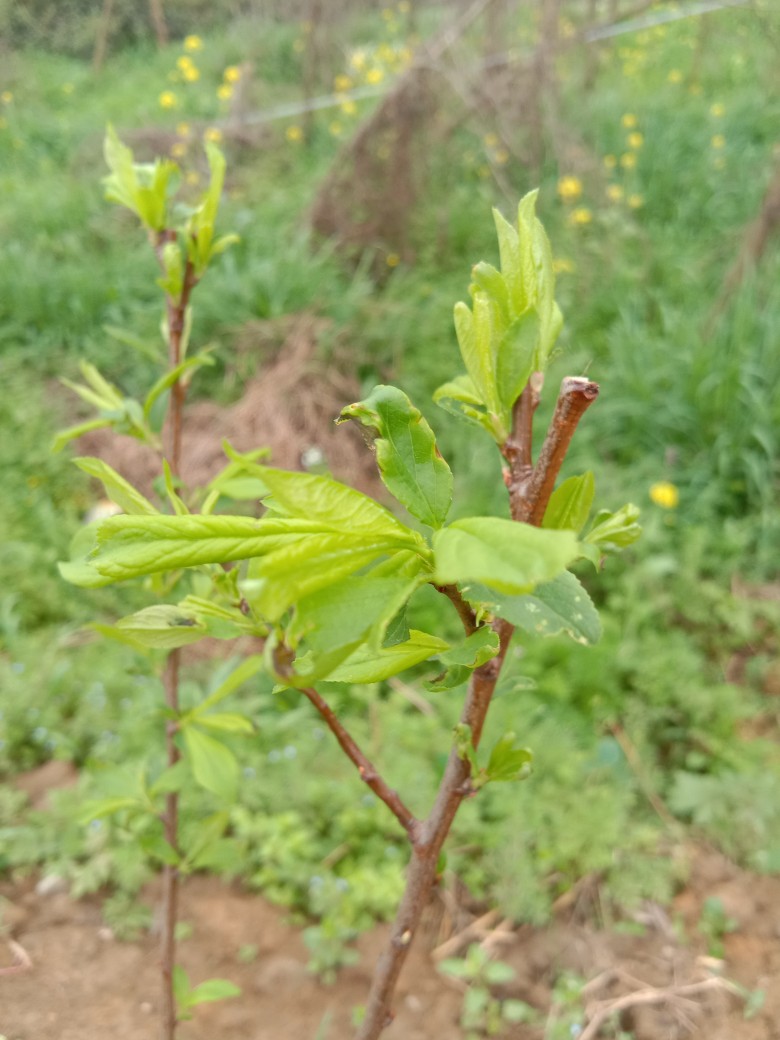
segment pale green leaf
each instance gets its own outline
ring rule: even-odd
[[[80,457],[72,459],[76,466],[84,472],[101,482],[109,499],[121,508],[127,515],[154,515],[159,512],[145,497],[109,465],[100,459],[89,457]]]
[[[189,644],[200,640],[207,634],[206,628],[193,612],[184,609],[180,606],[159,604],[145,608],[117,622],[116,629],[122,634],[144,647],[159,649],[171,649]]]
[[[468,590],[468,600],[536,636],[553,636],[564,633],[579,643],[590,645],[596,643],[601,635],[601,625],[598,613],[587,592],[574,574],[565,571],[549,582],[537,585],[532,593],[519,596],[504,595],[484,586],[474,586]]]
[[[537,584],[551,580],[578,556],[578,544],[574,533],[566,531],[547,531],[525,524],[494,517],[474,517],[457,521],[433,535],[436,584],[456,583],[466,585],[477,582],[506,593],[530,592]]]
[[[233,802],[237,795],[239,776],[239,764],[233,753],[220,741],[203,732],[194,725],[187,725],[182,728],[187,753],[195,780],[203,787],[228,802]]]
[[[338,421],[354,419],[375,433],[374,447],[382,480],[391,492],[411,513],[428,526],[438,528],[444,523],[452,501],[452,476],[449,466],[439,453],[433,432],[419,410],[413,406],[406,395],[393,386],[375,386],[367,399],[344,409]]]
[[[551,495],[541,527],[549,529],[567,529],[579,533],[585,525],[589,516],[595,492],[595,480],[592,472],[588,471],[584,474],[568,478]]]
[[[371,683],[381,681],[399,673],[448,649],[449,645],[443,640],[424,632],[411,630],[409,640],[375,652],[365,645],[359,648],[341,665],[328,676],[329,681],[353,683]]]

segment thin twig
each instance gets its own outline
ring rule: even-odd
[[[455,954],[473,939],[480,937],[500,919],[500,913],[497,909],[493,909],[472,921],[464,928],[452,936],[433,950],[431,955],[434,961],[440,961]]]
[[[367,785],[388,807],[408,834],[413,843],[416,839],[419,822],[403,802],[398,793],[389,786],[359,747],[322,696],[314,688],[302,687],[301,691],[317,710],[333,733],[342,749],[350,760],[356,765],[361,778]]]
[[[678,822],[658,796],[653,790],[648,779],[638,751],[636,747],[622,726],[618,723],[613,723],[609,729],[622,750],[630,767],[634,773],[640,788],[651,806],[663,822],[670,827],[678,826]]]
[[[15,963],[6,967],[0,968],[0,976],[6,976],[21,973],[32,969],[33,965],[32,960],[26,950],[17,942],[11,939],[7,939],[7,944],[14,958]]]
[[[451,600],[461,619],[462,623],[467,635],[473,634],[477,628],[476,614],[472,607],[466,602],[456,585],[452,584],[445,585],[434,585],[433,587],[439,592],[446,596]]]
[[[533,418],[540,401],[540,397],[544,379],[543,372],[534,372],[513,407],[513,424],[511,434],[500,448],[509,468],[504,480],[509,488],[521,485],[530,478],[533,470],[532,448]]]
[[[613,1015],[632,1007],[657,1003],[689,1001],[690,996],[713,990],[721,989],[736,995],[741,995],[739,989],[727,980],[714,976],[700,982],[662,988],[650,987],[609,1000],[602,1001],[592,1012],[587,1012],[589,1019],[588,1025],[579,1036],[579,1040],[594,1040],[605,1021]]]
[[[175,929],[178,917],[179,871],[175,864],[166,863],[163,868],[162,888],[163,924],[161,939],[162,1012],[161,1025],[162,1040],[175,1040],[177,1014],[173,983],[176,947]],[[166,312],[170,370],[175,369],[183,360],[183,338],[190,295],[197,282],[193,265],[187,259],[179,299],[166,296]],[[163,681],[166,705],[170,716],[166,724],[167,766],[171,768],[177,764],[181,755],[175,740],[178,728],[181,651],[177,648],[169,653],[164,670]],[[165,451],[173,477],[180,477],[183,416],[186,387],[178,378],[172,385],[166,419]],[[178,854],[179,794],[175,791],[167,794],[162,819],[166,843]],[[170,229],[162,229],[155,237],[153,244],[159,263],[163,267],[163,251],[166,244],[176,239],[176,233]]]

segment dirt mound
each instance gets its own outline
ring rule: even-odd
[[[470,941],[486,941],[517,973],[500,995],[521,998],[537,1009],[546,1025],[516,1025],[506,1034],[514,1040],[540,1040],[554,1032],[576,1008],[588,1007],[587,1025],[579,1018],[566,1034],[595,1040],[600,1034],[596,1015],[615,1014],[636,1040],[773,1040],[780,1035],[780,878],[751,875],[710,850],[696,850],[689,884],[668,911],[650,903],[629,927],[597,928],[576,903],[545,929],[492,925],[486,931],[474,925],[448,940],[449,953],[461,954]],[[4,905],[5,941],[0,943],[0,1029],[11,1040],[104,1040],[108,1036],[144,1040],[156,1035],[159,1000],[156,937],[151,934],[139,943],[119,943],[102,921],[97,900],[74,902],[56,887],[27,884],[0,886],[9,903]],[[181,1026],[181,1040],[212,1040],[216,1036],[246,1040],[313,1040],[324,1020],[330,1022],[326,1040],[345,1040],[352,1035],[351,1009],[365,1001],[371,972],[388,933],[383,925],[360,938],[360,964],[342,971],[334,987],[324,986],[306,971],[307,952],[300,931],[288,924],[283,913],[260,898],[207,877],[193,877],[184,883],[181,919],[190,925],[190,936],[181,943],[180,960],[195,984],[209,977],[227,977],[243,988],[240,998],[198,1008],[194,1021]],[[388,1040],[459,1040],[460,984],[436,972],[431,929],[417,941],[403,974]],[[722,936],[723,958],[719,963],[708,955],[708,939],[701,929],[705,900],[719,898],[734,930]],[[764,993],[763,1006],[746,1020],[744,999],[722,978]],[[555,983],[567,971],[581,981],[573,1004],[563,1002]],[[5,970],[22,950],[32,966],[8,975]],[[150,886],[145,898],[155,900],[157,886]]]
[[[281,336],[282,345],[246,384],[240,399],[226,408],[210,401],[197,401],[186,408],[183,429],[182,479],[187,487],[201,486],[217,475],[227,461],[220,445],[223,438],[241,452],[263,447],[269,449],[269,464],[296,471],[308,467],[328,472],[370,494],[381,494],[373,458],[351,423],[336,428],[334,421],[343,407],[360,397],[359,382],[336,365],[326,364],[315,354],[322,322],[308,315],[299,315],[287,321],[280,333],[278,324],[273,327],[273,337]],[[146,494],[151,495],[153,482],[160,473],[159,456],[149,447],[129,437],[102,430],[89,432],[76,441],[78,453],[100,457]],[[269,322],[248,323],[239,333],[238,349],[243,356],[268,348]]]

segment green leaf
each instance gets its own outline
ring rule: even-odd
[[[243,733],[251,734],[255,731],[252,724],[245,716],[235,713],[221,713],[205,714],[199,712],[194,716],[200,726],[223,732]]]
[[[530,591],[538,584],[551,580],[564,570],[579,554],[578,542],[573,532],[541,530],[533,526],[495,517],[474,517],[457,521],[434,534],[433,539],[436,584],[457,583],[467,585],[477,582],[502,592],[516,594]]]
[[[354,683],[371,683],[384,680],[448,649],[448,645],[445,641],[421,631],[411,630],[409,640],[374,652],[365,645],[360,647],[341,665],[328,675],[328,681]]]
[[[175,383],[181,381],[184,386],[189,385],[193,371],[198,368],[205,366],[213,366],[215,363],[208,350],[204,350],[199,354],[187,359],[182,363],[167,371],[153,386],[145,398],[143,409],[145,417],[148,418],[153,407],[158,398]],[[190,376],[186,379],[182,378],[186,375]]]
[[[182,830],[179,839],[185,853],[183,869],[191,870],[195,861],[210,846],[222,838],[230,821],[230,813],[226,810],[222,810],[191,822]]]
[[[124,797],[120,796],[110,798],[96,799],[87,801],[78,814],[78,822],[85,825],[93,820],[114,814],[124,809],[141,809],[143,803],[137,798],[129,796]]]
[[[366,575],[350,576],[304,597],[297,602],[294,620],[288,630],[289,641],[293,647],[304,638],[307,646],[315,652],[331,650],[364,640],[371,629],[373,649],[377,649],[382,644],[387,626],[398,613],[420,583],[420,578],[410,579],[404,576],[376,576],[371,572]]]
[[[80,423],[61,431],[53,438],[51,451],[58,454],[65,446],[69,442],[80,437],[84,434],[93,430],[104,428],[111,426],[111,419],[94,419]]]
[[[538,315],[533,311],[528,311],[513,321],[505,331],[498,344],[498,352],[495,377],[502,408],[502,414],[507,424],[511,426],[511,410],[525,387],[535,367],[535,357],[539,338],[540,326]]]
[[[515,732],[508,732],[497,741],[491,751],[485,772],[486,780],[493,782],[507,782],[524,779],[530,774],[530,767],[533,757],[532,752],[527,748],[515,746]]]
[[[224,182],[226,163],[224,155],[212,141],[205,144],[210,171],[210,180],[209,185],[198,206],[192,213],[188,222],[186,235],[189,259],[193,265],[196,277],[200,278],[205,271],[212,256],[222,252],[234,242],[238,241],[238,236],[233,234],[223,236],[215,242],[214,235],[216,220]]]
[[[549,529],[567,529],[579,534],[589,517],[595,491],[595,482],[592,472],[588,471],[580,476],[569,477],[551,495],[541,527]]]
[[[439,529],[445,521],[452,499],[452,472],[438,451],[432,430],[418,409],[413,406],[406,395],[393,386],[375,386],[366,400],[346,407],[337,421],[355,419],[368,429],[375,431],[375,446],[377,463],[384,483],[391,492],[411,513],[428,526]]]
[[[468,375],[462,375],[444,384],[435,391],[433,397],[434,402],[451,414],[459,418],[464,419],[476,425],[497,439],[497,430],[494,420],[486,411],[483,403],[477,392],[473,382]]]
[[[564,633],[579,643],[591,645],[597,642],[601,635],[601,626],[598,613],[587,592],[574,574],[565,570],[550,582],[537,585],[531,594],[516,596],[503,595],[487,588],[475,586],[468,590],[469,602],[477,603],[489,611],[534,635],[553,636]]]
[[[239,776],[239,764],[232,752],[221,742],[204,733],[193,725],[188,725],[183,728],[183,735],[194,778],[202,786],[227,802],[233,802],[237,796]]]
[[[166,242],[161,251],[161,264],[164,275],[157,279],[157,283],[169,297],[175,300],[179,300],[182,294],[184,279],[184,259],[179,242],[175,240]]]
[[[447,667],[446,672],[435,680],[424,683],[425,688],[431,692],[438,692],[455,688],[469,679],[473,670],[495,657],[499,650],[499,636],[489,625],[483,625],[456,646],[439,655],[440,659]]]
[[[614,513],[604,510],[600,511],[594,518],[593,526],[585,537],[585,542],[598,546],[604,552],[616,552],[636,542],[641,535],[642,529],[638,522],[640,512],[639,508],[629,503]]]
[[[161,833],[148,832],[139,837],[139,845],[148,856],[170,866],[179,866],[181,859],[178,853],[163,836]]]
[[[242,992],[241,988],[228,980],[218,978],[214,978],[201,983],[192,990],[189,997],[189,1006],[194,1006],[201,1003],[217,1001],[234,997],[240,996]]]
[[[192,1017],[188,1011],[190,1005],[191,987],[188,975],[180,965],[174,965],[173,969],[172,980],[174,997],[177,1007],[177,1020],[185,1020]]]
[[[400,522],[384,507],[366,495],[328,477],[257,466],[257,475],[265,482],[272,499],[267,505],[275,514],[317,522],[337,533],[347,530],[354,534],[369,535],[383,534],[409,544],[424,545],[422,538]]]
[[[108,498],[122,509],[127,515],[155,515],[160,512],[138,491],[109,465],[100,459],[89,457],[79,457],[73,459],[74,464],[81,470],[102,483]]]
[[[206,628],[193,612],[183,609],[181,605],[161,605],[150,606],[120,620],[116,624],[116,629],[124,636],[134,641],[137,645],[157,649],[172,649],[196,642],[208,634]]]
[[[341,535],[329,534],[308,537],[264,557],[250,561],[246,580],[240,584],[245,597],[255,611],[272,622],[278,620],[289,607],[319,590],[332,587],[348,576],[370,564],[391,548],[381,541],[372,542],[353,538],[348,534]]]
[[[193,714],[197,716],[228,697],[245,683],[256,676],[264,667],[262,655],[253,655],[242,661],[209,695],[202,703],[195,708]]]
[[[173,175],[178,171],[176,164],[168,160],[159,160],[151,164],[134,164],[132,151],[120,141],[113,128],[109,124],[104,144],[104,156],[111,172],[104,180],[107,200],[116,202],[134,212],[145,225],[152,230],[160,230],[165,226],[167,198]]]
[[[129,330],[107,324],[102,327],[106,334],[118,342],[130,347],[149,360],[160,362],[162,352],[159,346],[138,336]]]

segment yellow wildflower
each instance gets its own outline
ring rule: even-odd
[[[353,85],[352,78],[343,73],[338,75],[334,79],[334,88],[336,92],[342,92],[350,90]]]
[[[361,71],[366,65],[366,53],[362,50],[356,50],[350,55],[349,62],[350,67],[357,71]]]
[[[159,103],[161,107],[167,109],[174,108],[177,104],[177,99],[175,94],[170,91],[164,91],[159,96]]]
[[[620,156],[620,165],[625,169],[632,169],[636,167],[637,159],[636,155],[632,152],[627,152]]]
[[[394,12],[388,8],[384,8],[381,13],[384,20],[388,21],[392,20],[394,16]]]
[[[617,166],[617,161],[616,157],[612,154],[606,154],[603,159],[603,164],[606,169],[613,169]]]
[[[611,184],[607,186],[606,193],[610,201],[615,202],[621,201],[624,196],[624,191],[621,185],[615,184]]]
[[[715,134],[711,139],[711,144],[714,149],[724,149],[726,142],[724,135],[720,134]]]
[[[507,163],[510,157],[509,153],[506,149],[502,148],[493,153],[493,161],[498,165],[503,165]]]
[[[644,138],[642,133],[636,131],[629,134],[627,138],[627,142],[630,148],[635,149],[641,148],[644,142]]]
[[[385,262],[388,267],[393,268],[397,266],[400,262],[400,258],[398,254],[392,252],[387,254]]]
[[[200,175],[195,171],[189,171],[185,176],[185,181],[188,185],[193,186],[197,186],[200,182]]]
[[[215,127],[211,127],[206,129],[203,136],[205,141],[218,144],[222,141],[223,136],[221,130]]]
[[[334,121],[329,124],[329,131],[333,137],[337,137],[341,135],[343,131],[343,128],[341,123],[337,121]]]
[[[375,85],[380,83],[384,77],[384,71],[379,68],[372,68],[365,74],[365,79],[368,84]]]
[[[553,261],[553,271],[555,274],[568,273],[573,273],[575,270],[575,265],[570,259],[564,258],[558,258]]]
[[[288,141],[295,142],[299,142],[303,140],[303,131],[301,127],[297,125],[292,125],[287,127],[285,134]]]
[[[216,92],[219,99],[223,101],[229,100],[233,94],[233,88],[230,84],[224,83],[219,86]]]
[[[182,142],[175,142],[171,148],[171,156],[176,159],[180,159],[185,157],[187,153],[187,145]]]
[[[179,122],[176,127],[176,132],[177,136],[184,138],[188,138],[191,133],[191,128],[189,124],[185,122]]]
[[[241,70],[239,66],[232,65],[225,68],[223,76],[226,83],[235,83],[239,81],[241,77]]]
[[[352,99],[344,101],[341,105],[340,108],[343,113],[348,116],[352,116],[356,114],[357,108],[356,104]]]
[[[10,104],[13,99],[13,93],[8,90],[4,90],[0,95],[0,100],[5,104]]]
[[[569,217],[569,223],[575,226],[583,226],[592,222],[592,214],[591,210],[585,207],[578,207],[572,211]]]
[[[193,63],[192,59],[187,55],[181,55],[177,60],[176,65],[182,72],[189,68],[192,67]]]
[[[579,178],[575,176],[570,175],[559,178],[557,188],[557,192],[560,198],[566,203],[575,201],[582,195],[582,184]]]
[[[683,78],[682,72],[678,69],[672,69],[668,74],[667,81],[672,84],[678,84],[682,82]]]
[[[627,202],[630,208],[635,209],[641,208],[644,204],[644,200],[642,195],[638,194],[631,194],[628,198]]]
[[[710,114],[714,117],[718,118],[722,117],[725,113],[725,107],[722,103],[716,102],[711,105],[710,110]]]
[[[186,82],[196,82],[200,77],[200,71],[194,66],[190,66],[183,71],[183,75]]]
[[[625,113],[621,119],[621,124],[624,129],[632,129],[636,127],[638,123],[637,117],[632,113]]]
[[[679,503],[679,491],[675,484],[668,482],[659,482],[652,485],[649,490],[649,496],[654,503],[664,509],[675,509]]]
[[[194,52],[202,50],[204,45],[202,39],[196,35],[189,35],[185,37],[183,44],[185,50],[192,52]]]

